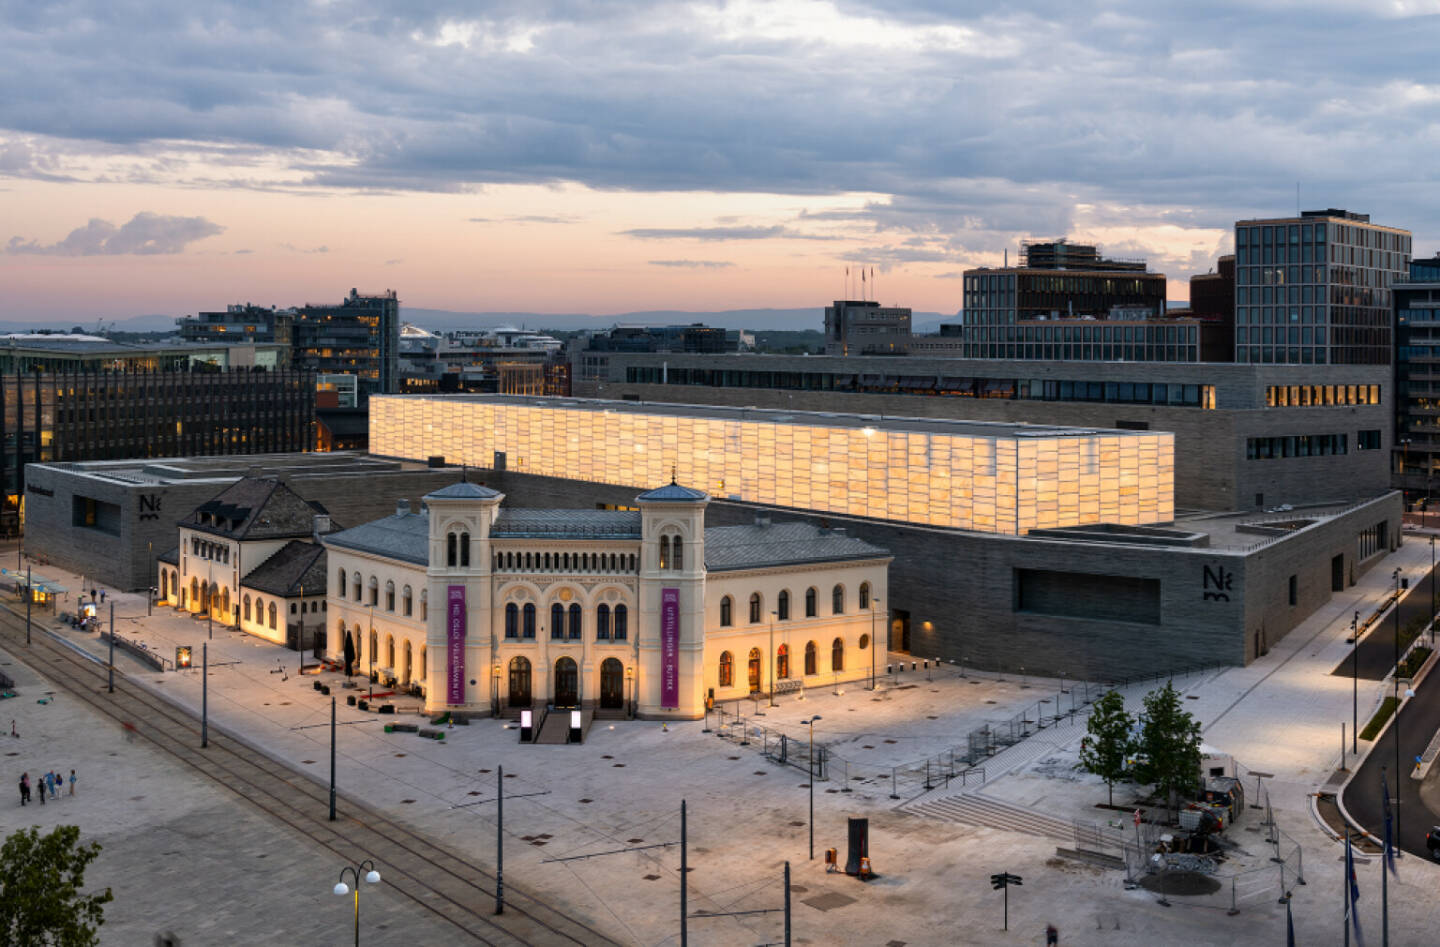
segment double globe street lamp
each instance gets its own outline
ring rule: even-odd
[[[351,894],[352,890],[345,880],[347,873],[352,877],[354,901],[354,944],[359,947],[359,911],[360,883],[362,879],[369,884],[379,884],[381,878],[372,861],[367,859],[355,866],[347,866],[340,871],[340,881],[334,886],[333,893],[338,896],[345,896]]]

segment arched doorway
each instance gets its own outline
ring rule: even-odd
[[[508,707],[531,707],[531,665],[528,659],[518,655],[510,661],[509,669]]]
[[[578,705],[578,676],[576,662],[570,657],[561,657],[556,662],[554,670],[554,707],[559,708],[571,708]]]
[[[355,639],[350,631],[345,631],[343,643],[343,655],[345,667],[345,673],[348,678],[353,672],[353,666],[356,658]]]
[[[624,688],[623,665],[617,658],[606,658],[602,663],[600,675],[600,707],[606,709],[618,709],[623,706]]]
[[[758,692],[761,688],[761,651],[757,648],[752,648],[749,655],[748,664],[749,688],[751,693]]]
[[[408,686],[411,682],[412,668],[412,652],[411,643],[407,640],[404,645],[403,656],[404,659],[402,683]]]

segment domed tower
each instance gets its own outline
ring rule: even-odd
[[[462,481],[424,496],[429,512],[429,533],[427,579],[427,712],[450,710],[489,709],[487,670],[491,647],[491,551],[490,532],[504,495],[483,486]]]
[[[642,513],[642,546],[638,596],[641,613],[637,646],[639,675],[636,685],[637,713],[645,717],[699,718],[703,713],[704,596],[706,575],[704,559],[704,518],[709,495],[673,482],[635,498]]]

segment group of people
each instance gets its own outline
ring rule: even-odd
[[[51,799],[57,799],[61,789],[65,788],[66,778],[59,769],[47,772],[36,780],[40,804],[44,805],[47,793]],[[31,801],[32,789],[28,771],[20,776],[19,787],[22,807]],[[77,779],[76,771],[72,768],[68,777],[69,787],[69,795],[74,796]]]

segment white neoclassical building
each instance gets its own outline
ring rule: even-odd
[[[706,701],[869,679],[874,668],[885,669],[884,641],[889,553],[843,532],[799,522],[773,522],[766,513],[744,526],[704,527],[708,495],[673,483],[638,496],[635,510],[505,509],[502,494],[477,484],[459,483],[427,495],[419,512],[400,501],[395,515],[322,537],[328,560],[326,647],[334,660],[424,694],[426,710],[505,714],[525,707],[582,707],[654,717],[693,718],[702,715]]]

